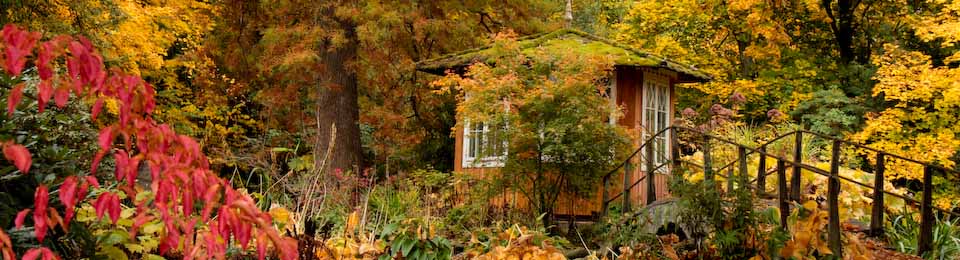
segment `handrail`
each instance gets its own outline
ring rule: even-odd
[[[936,169],[945,171],[957,174],[960,174],[960,170],[952,168],[948,168],[934,163],[935,162],[925,162],[915,159],[909,158],[899,155],[879,150],[879,149],[871,147],[854,142],[849,141],[815,132],[807,130],[797,130],[796,132],[801,132],[814,135],[821,138],[826,139],[833,141],[838,141],[845,144],[877,153],[882,153],[888,156],[894,157],[896,159],[902,160],[914,163],[932,167]]]
[[[794,161],[768,152],[762,152],[757,149],[742,145],[733,141],[714,135],[700,132],[703,135],[708,136],[712,139],[715,139],[723,142],[729,144],[744,148],[763,155],[779,160],[792,165],[798,166],[806,170],[816,173],[820,175],[829,177],[831,175],[828,171],[809,165],[802,163],[798,164]],[[909,198],[898,194],[883,190],[884,193],[904,199],[914,203],[920,203],[915,199]],[[842,176],[837,176],[840,178],[854,183],[871,189],[871,190],[875,188],[855,180]],[[697,130],[691,128],[681,127],[677,128],[687,130],[698,132]],[[960,213],[950,213],[959,217]],[[885,155],[891,155],[891,154],[884,152]],[[950,212],[942,209],[940,209],[945,212]],[[794,131],[793,134],[800,131]],[[698,166],[702,168],[704,166]]]
[[[794,161],[766,153],[760,153],[762,154],[784,162],[791,165],[796,165],[804,169],[825,177],[830,177],[830,173],[827,171],[810,165],[802,164],[797,165]],[[912,204],[922,204],[919,200],[885,190],[881,190],[886,194],[902,199]],[[836,177],[870,189],[875,189],[871,186],[844,176],[838,176]],[[934,208],[938,211],[960,217],[960,213],[955,212],[937,207]],[[699,168],[704,168],[704,166],[696,163],[683,160],[684,163],[690,164]],[[728,178],[728,176],[722,176],[724,174],[718,172],[722,177]],[[752,184],[755,181],[751,181]]]
[[[908,158],[887,152],[881,151],[877,149],[837,138],[824,135],[806,130],[796,130],[775,138],[774,140],[778,140],[786,136],[793,135],[799,132],[804,133],[812,134],[818,137],[834,141],[838,141],[845,144],[875,152],[884,154],[886,156],[891,156],[898,159],[927,166],[940,170],[948,171],[954,173],[960,174],[960,170],[948,168],[929,162],[924,162],[917,160]],[[752,153],[757,153],[760,149],[740,144],[735,141],[714,135],[702,132],[696,129],[682,126],[671,126],[670,128],[680,129],[700,134],[723,142],[729,144],[740,147],[744,147]],[[763,154],[767,156],[779,159],[783,159],[783,158],[773,154],[764,152]],[[786,160],[787,163],[795,164],[795,162],[791,160]],[[762,146],[767,145],[773,141],[760,145]],[[799,165],[803,167],[804,163]]]
[[[636,150],[614,169],[604,175],[603,201],[604,213],[609,202],[624,197],[624,208],[629,208],[629,196],[623,195],[643,181],[648,181],[648,195],[654,196],[646,202],[652,203],[657,197],[650,191],[655,185],[649,176],[656,176],[658,170],[669,164],[673,164],[679,167],[686,163],[705,170],[709,167],[713,170],[708,159],[709,146],[705,146],[705,166],[679,158],[679,150],[675,150],[669,161],[653,167],[652,158],[647,158],[647,173],[629,186],[624,183],[624,189],[610,199],[606,199],[608,182],[611,175],[624,168],[643,149],[648,149],[648,157],[652,157],[653,149],[649,144],[668,131],[673,131],[675,138],[668,144],[675,149],[679,149],[679,142],[675,139],[679,131],[691,132],[703,137],[705,142],[715,140],[723,145],[732,145],[739,149],[740,175],[747,174],[746,161],[751,154],[760,154],[763,163],[767,157],[777,160],[777,166],[771,171],[764,168],[758,170],[756,179],[742,178],[739,187],[758,190],[758,194],[764,193],[765,187],[760,186],[760,178],[777,172],[781,219],[785,219],[790,210],[785,193],[787,180],[785,172],[788,164],[793,170],[791,200],[799,201],[800,174],[803,169],[828,178],[828,188],[827,201],[829,212],[829,228],[830,246],[841,253],[839,237],[839,220],[837,198],[840,192],[840,181],[846,181],[866,188],[873,191],[874,204],[873,212],[874,218],[880,218],[871,221],[871,232],[876,235],[882,233],[883,196],[890,195],[901,199],[913,206],[919,205],[921,213],[921,231],[918,252],[922,254],[930,249],[933,215],[933,210],[960,218],[960,213],[933,205],[931,196],[933,187],[932,176],[936,174],[960,174],[959,170],[890,153],[858,143],[802,129],[789,132],[775,137],[755,147],[748,146],[729,139],[684,126],[669,126],[650,136]],[[918,164],[924,168],[923,191],[922,200],[891,192],[882,187],[885,156],[906,162]],[[876,153],[877,158],[874,185],[869,185],[859,181],[839,174],[840,157],[840,148],[844,145]],[[803,144],[799,140],[804,133],[832,142],[833,145],[829,171],[812,165],[803,163],[799,154],[802,150]],[[797,136],[797,141],[794,145],[793,159],[769,152],[765,149],[773,143],[791,135]],[[719,169],[718,175],[729,179],[734,177],[731,169],[729,176],[722,171],[734,165],[739,161],[732,161]],[[786,229],[786,222],[780,224]],[[624,174],[624,182],[629,179]]]
[[[667,127],[650,136],[650,138],[643,143],[627,158],[615,168],[603,176],[604,179],[608,178],[611,175],[619,170],[627,163],[631,160],[644,148],[653,141],[655,137],[660,135],[671,129],[673,127]]]

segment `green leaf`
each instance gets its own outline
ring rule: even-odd
[[[143,256],[143,260],[165,260],[165,258],[161,256],[152,254],[146,254]]]
[[[113,246],[103,246],[99,252],[98,251],[98,255],[103,255],[107,257],[107,259],[120,260],[125,260],[129,259],[125,252],[118,248]]]
[[[289,149],[291,148],[279,147],[275,147],[270,149],[272,150],[270,151],[275,152],[292,152],[295,150]]]
[[[135,243],[124,243],[123,246],[129,251],[133,253],[142,253],[144,252],[144,248],[142,245]]]
[[[401,241],[395,241],[391,244],[390,249],[390,251],[392,256],[399,256],[396,254],[400,251],[401,247]]]
[[[145,225],[144,225],[142,229],[142,233],[147,234],[158,234],[162,229],[164,227],[162,223],[158,222],[150,222]]]
[[[380,238],[382,239],[392,234],[399,226],[397,223],[391,223],[387,225],[386,225],[380,234]]]
[[[102,245],[112,246],[127,240],[127,235],[128,233],[121,231],[113,231],[103,236],[101,241],[100,242],[101,246]]]
[[[160,241],[158,237],[148,236],[138,236],[139,244],[143,246],[146,252],[149,252],[154,250],[158,248]]]
[[[417,241],[413,239],[407,238],[403,240],[402,245],[402,252],[404,257],[408,256],[410,252],[413,248]]]
[[[421,250],[414,250],[416,251],[412,251],[408,258],[413,259],[422,259]]]

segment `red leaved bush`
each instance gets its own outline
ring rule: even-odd
[[[38,51],[35,61],[41,81],[37,87],[39,112],[52,97],[57,107],[63,107],[71,95],[93,102],[92,116],[95,121],[106,100],[116,101],[119,106],[118,117],[115,122],[102,128],[97,141],[100,147],[91,167],[92,173],[96,173],[99,162],[105,156],[112,154],[116,162],[115,177],[120,189],[137,209],[131,234],[136,234],[138,227],[153,219],[159,219],[165,227],[159,250],[161,254],[174,251],[179,252],[187,259],[224,259],[229,242],[236,241],[245,249],[253,239],[259,256],[262,260],[271,245],[281,259],[297,259],[297,240],[282,236],[273,227],[270,215],[258,209],[252,198],[233,189],[230,184],[209,170],[209,165],[197,142],[186,136],[176,134],[169,125],[156,123],[151,116],[155,104],[153,87],[137,76],[127,75],[119,70],[105,70],[102,59],[89,41],[82,37],[59,36],[37,45],[40,33],[26,31],[10,24],[3,28],[0,46],[5,54],[2,58],[3,69],[10,76],[18,76],[34,51]],[[48,205],[49,194],[46,186],[42,185],[36,190],[33,217],[37,239],[42,241],[48,229],[60,225],[64,230],[74,216],[74,208],[84,200],[93,205],[99,218],[108,215],[115,224],[122,208],[119,194],[104,191],[91,202],[87,194],[90,186],[99,187],[97,179],[91,176],[67,176],[59,189],[59,198],[64,205],[65,219],[60,217],[59,211]],[[31,164],[30,153],[26,148],[8,141],[2,144],[4,155],[23,173],[27,173]],[[142,164],[149,168],[152,179],[150,187],[155,193],[155,199],[136,201],[135,179]],[[47,248],[33,248],[24,255],[24,259],[51,259],[57,257]],[[12,91],[8,101],[8,113],[12,113],[21,98],[24,85],[20,84]],[[0,252],[6,260],[14,254],[7,235],[0,231]],[[58,76],[53,62],[65,60],[66,73]],[[25,209],[15,218],[16,226],[20,227],[31,209]],[[198,207],[203,208],[199,213],[194,210]],[[145,208],[156,208],[152,212]]]

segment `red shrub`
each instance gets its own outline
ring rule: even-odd
[[[260,258],[264,258],[268,246],[273,245],[281,259],[297,259],[296,240],[282,236],[273,228],[270,215],[259,210],[251,198],[236,191],[228,183],[211,172],[198,143],[189,137],[176,134],[169,125],[155,123],[151,116],[155,104],[153,87],[137,76],[127,75],[118,70],[105,70],[101,57],[89,41],[82,37],[59,36],[37,45],[40,33],[24,31],[13,25],[8,25],[3,28],[0,46],[4,51],[0,63],[8,76],[18,76],[30,57],[34,57],[41,81],[37,87],[39,112],[52,96],[57,107],[63,107],[71,95],[93,101],[92,116],[95,121],[106,100],[115,100],[119,105],[118,119],[101,129],[98,141],[100,148],[90,169],[94,174],[102,157],[112,153],[117,162],[115,176],[121,190],[130,198],[136,198],[135,178],[141,164],[148,166],[153,177],[149,187],[157,193],[154,200],[133,201],[137,209],[156,208],[156,211],[138,210],[134,220],[133,235],[140,225],[152,219],[160,219],[166,227],[160,248],[161,253],[178,251],[187,259],[225,258],[227,244],[237,240],[244,249],[253,238]],[[65,219],[61,218],[57,210],[47,204],[49,195],[46,186],[42,185],[36,190],[33,214],[37,239],[42,241],[48,229],[59,225],[65,230],[72,218],[79,198],[86,198],[89,186],[99,187],[98,180],[91,176],[68,176],[60,187],[59,196],[65,207]],[[118,194],[104,192],[92,203],[99,218],[107,214],[115,224],[119,216],[121,204]],[[3,154],[24,174],[28,173],[32,156],[25,147],[8,141],[3,143]],[[12,90],[8,100],[8,113],[12,113],[20,101],[25,84],[19,84]],[[29,249],[24,259],[51,259],[55,255],[46,248]],[[8,237],[0,230],[0,254],[6,258],[14,254]],[[62,57],[66,62],[66,75],[55,74],[54,63]],[[21,226],[30,209],[26,209],[17,216],[16,225]],[[194,212],[195,206],[202,206],[202,212]],[[197,229],[197,223],[208,228]]]

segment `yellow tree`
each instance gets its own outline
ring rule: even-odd
[[[954,53],[943,60],[943,64],[937,65],[929,55],[892,44],[885,45],[883,54],[873,60],[879,68],[874,78],[877,82],[873,94],[894,105],[876,113],[868,113],[866,124],[862,131],[853,136],[882,150],[903,154],[918,160],[938,163],[947,167],[955,167],[960,146],[960,116],[956,111],[960,110],[960,68],[954,66],[960,59],[960,52],[957,48],[960,38],[960,2],[938,1],[940,5],[932,12],[918,15],[912,22],[916,34],[923,42],[940,42],[940,47]],[[921,180],[923,170],[920,165],[895,162],[895,166],[890,167],[895,177],[910,180]],[[951,206],[958,193],[957,189],[945,179],[935,178],[939,189],[946,189],[948,195],[939,196],[938,203],[942,206]]]
[[[735,92],[744,95],[748,101],[743,109],[749,119],[762,119],[764,111],[775,108],[785,111],[794,111],[804,101],[814,98],[816,92],[835,88],[856,104],[866,104],[872,84],[870,77],[873,68],[869,61],[871,53],[878,46],[901,38],[905,28],[900,21],[907,17],[912,6],[905,1],[800,0],[796,1],[732,0],[683,0],[671,1],[656,0],[635,2],[626,18],[617,25],[620,40],[665,56],[694,64],[718,77],[715,81],[706,84],[690,85],[695,91],[681,91],[681,105],[700,106],[702,111],[715,102],[722,103]],[[854,118],[860,118],[859,113],[854,113]],[[850,111],[862,111],[850,107]],[[704,102],[703,95],[710,101]]]
[[[827,17],[816,1],[794,1],[790,2],[749,0],[718,1],[679,0],[675,1],[642,1],[634,4],[622,23],[615,25],[618,29],[617,39],[643,49],[692,64],[716,76],[718,81],[690,86],[709,96],[715,102],[721,102],[734,93],[740,93],[753,103],[785,104],[781,108],[789,110],[805,97],[802,93],[808,93],[815,83],[809,77],[816,74],[817,61],[801,58],[799,47],[803,45],[794,38],[803,37],[826,38],[829,32],[824,30]],[[704,111],[712,102],[698,102]],[[759,115],[767,109],[755,109]],[[787,102],[770,102],[774,100]]]

